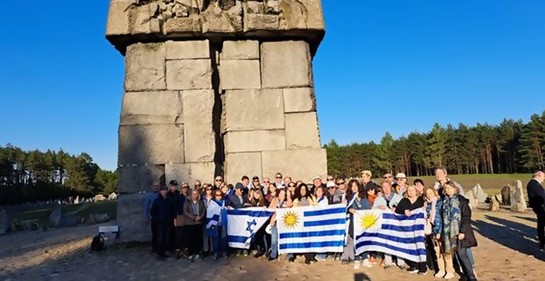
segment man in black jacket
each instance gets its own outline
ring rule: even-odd
[[[167,245],[167,240],[171,226],[175,223],[176,215],[175,205],[174,205],[172,200],[167,197],[168,192],[168,188],[166,186],[162,186],[159,191],[160,195],[154,201],[151,208],[150,213],[151,217],[156,224],[157,238],[157,252],[159,260],[164,260],[166,257],[165,253]]]
[[[532,181],[531,179],[527,186],[527,190],[529,201],[529,205],[537,215],[537,231],[540,244],[540,249],[545,251],[545,190],[541,184],[545,179],[545,173],[542,171],[537,171],[533,176]]]

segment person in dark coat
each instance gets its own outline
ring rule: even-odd
[[[443,186],[445,195],[441,200],[441,206],[436,215],[434,230],[436,234],[436,239],[439,240],[445,252],[456,252],[460,265],[467,280],[472,281],[477,281],[467,250],[469,248],[476,247],[478,244],[471,225],[471,209],[469,206],[469,200],[462,196],[457,194],[458,187],[451,181],[447,181]]]
[[[529,205],[533,210],[537,216],[537,232],[539,240],[541,250],[545,250],[545,191],[543,188],[542,184],[545,179],[545,173],[542,171],[537,171],[527,185],[527,192],[529,201]]]
[[[235,188],[235,193],[229,197],[229,206],[233,208],[234,209],[238,209],[251,206],[249,202],[248,196],[244,193],[244,188],[241,184],[237,184]]]
[[[160,195],[154,201],[151,208],[150,213],[151,217],[156,225],[157,237],[157,249],[158,259],[163,260],[166,258],[165,251],[166,251],[168,235],[172,225],[174,224],[176,217],[176,213],[175,206],[171,200],[167,196],[168,192],[168,188],[166,186],[162,186],[159,191]]]

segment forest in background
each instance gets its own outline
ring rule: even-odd
[[[98,193],[107,194],[117,191],[118,174],[114,172],[101,169],[86,152],[78,155],[70,155],[61,149],[58,151],[48,150],[44,152],[37,150],[25,151],[18,147],[8,144],[4,147],[0,146],[0,205],[8,205],[29,202],[44,201],[58,199],[65,199],[70,196],[91,197]]]
[[[432,175],[435,167],[446,167],[449,174],[503,174],[526,173],[532,172],[537,169],[542,170],[545,166],[545,110],[541,115],[535,114],[531,116],[530,121],[526,123],[521,120],[504,119],[500,124],[494,125],[477,123],[474,127],[463,124],[442,126],[436,123],[429,132],[413,132],[405,136],[394,139],[390,133],[386,132],[379,143],[369,142],[340,145],[334,140],[323,146],[327,149],[328,173],[332,175],[342,175],[350,177],[359,176],[362,170],[371,170],[377,177],[387,172],[394,173],[403,172],[410,176],[423,176]]]

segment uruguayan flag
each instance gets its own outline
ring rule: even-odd
[[[338,205],[328,205],[330,206],[302,207],[279,209],[276,210],[277,215],[276,219],[278,228],[279,240],[279,253],[313,253],[342,252],[344,244],[346,231],[345,227],[346,223],[346,207]]]
[[[228,243],[230,247],[241,249],[249,249],[251,241],[255,234],[269,219],[273,212],[263,208],[243,208],[245,209],[227,210],[227,219],[228,221],[227,225]]]
[[[206,228],[209,229],[214,226],[217,226],[221,215],[222,208],[223,206],[218,205],[218,203],[213,200],[210,200],[207,210],[207,223]]]
[[[381,252],[416,262],[426,262],[425,237],[424,231],[425,219],[422,209],[412,211],[412,215],[408,216],[396,214],[390,211],[372,210],[358,210],[354,215],[354,231],[356,242],[356,254],[358,255],[364,252],[373,251]]]

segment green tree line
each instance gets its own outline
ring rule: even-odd
[[[8,205],[26,202],[45,201],[52,199],[64,199],[70,196],[78,196],[90,197],[99,193],[107,194],[117,191],[118,173],[101,169],[86,152],[78,155],[70,155],[62,150],[56,151],[48,150],[44,152],[37,150],[25,151],[8,143],[5,147],[0,146],[0,205]]]
[[[474,126],[469,126],[461,123],[456,126],[450,124],[444,127],[436,123],[430,131],[424,133],[416,132],[394,139],[390,133],[386,132],[379,143],[371,142],[340,145],[333,139],[323,147],[327,149],[328,172],[332,175],[358,176],[362,170],[370,170],[375,173],[398,172],[403,172],[410,176],[421,176],[432,175],[435,167],[442,166],[447,168],[450,174],[482,174],[521,173],[532,172],[536,169],[544,170],[545,164],[545,111],[540,115],[534,114],[526,124],[521,120],[504,119],[499,125],[482,124],[478,123]]]

